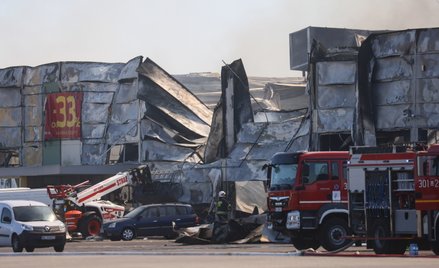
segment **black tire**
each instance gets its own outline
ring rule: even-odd
[[[402,254],[405,252],[407,245],[407,241],[380,239],[381,238],[390,238],[390,228],[386,220],[376,220],[372,228],[372,232],[374,239],[372,242],[374,252],[377,254]]]
[[[79,225],[79,229],[84,239],[85,238],[89,236],[98,236],[100,233],[102,225],[102,221],[100,217],[95,214],[90,214],[81,219]]]
[[[25,247],[26,252],[34,252],[34,249],[36,248],[32,247]]]
[[[124,228],[122,231],[121,236],[122,240],[126,241],[130,241],[134,239],[136,235],[133,229],[131,228]]]
[[[291,238],[291,241],[294,246],[297,250],[304,250],[309,249],[311,248],[315,250],[319,248],[320,247],[320,243],[317,239],[311,238],[304,238],[294,237],[296,238]]]
[[[65,244],[60,244],[62,245],[58,245],[54,246],[54,250],[57,252],[63,252],[65,247]]]
[[[431,244],[431,248],[433,252],[435,255],[439,255],[439,222],[436,226],[436,231],[435,229],[436,235],[436,241],[432,241]]]
[[[344,247],[351,243],[351,239],[346,238],[352,234],[352,233],[347,223],[344,219],[338,218],[331,218],[326,220],[321,227],[320,232],[320,241],[323,248],[328,251],[333,251],[338,250]]]
[[[15,233],[12,237],[11,243],[13,251],[16,252],[22,252],[23,250],[23,246],[19,238]]]

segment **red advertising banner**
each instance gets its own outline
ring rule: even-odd
[[[83,92],[66,92],[64,93],[56,93],[48,94],[45,107],[45,140],[54,139],[81,139],[81,111],[83,95]]]

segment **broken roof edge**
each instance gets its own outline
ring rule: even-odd
[[[10,66],[2,68],[0,68],[0,70],[4,70],[12,68],[33,68],[44,67],[42,66],[57,64],[62,63],[66,63],[85,64],[126,64],[132,61],[137,58],[142,58],[143,60],[143,56],[136,56],[125,62],[109,62],[89,61],[83,61],[65,60],[55,61],[32,66],[30,65],[22,65]]]
[[[203,107],[199,107],[198,112],[194,112],[195,107],[187,108],[197,117],[209,126],[210,126],[212,118],[213,113],[206,104],[199,99],[195,94],[180,82],[165,70],[149,58],[147,57],[140,65],[137,69],[137,72],[164,90],[179,102],[185,106],[186,106],[178,97],[173,94],[166,88],[161,85],[155,81],[149,76],[150,72],[145,67],[145,65],[150,65],[156,68],[161,72],[169,79],[174,83],[180,87],[185,90],[185,91],[192,99],[194,101]]]
[[[189,93],[200,102],[200,104],[204,105],[207,109],[208,108],[198,97],[197,95],[196,95],[189,89],[185,86],[172,75],[169,73],[159,65],[152,60],[148,56],[142,63],[139,67],[140,69],[142,64],[148,61],[154,65],[162,71],[172,80],[182,87],[187,90],[188,94]]]

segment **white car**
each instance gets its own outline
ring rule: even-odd
[[[66,228],[63,222],[58,219],[50,207],[43,203],[35,201],[23,200],[9,200],[7,201],[0,201],[0,246],[11,246],[14,252],[22,252],[24,248],[28,252],[33,252],[35,248],[50,247],[54,247],[55,252],[63,252],[66,241]]]

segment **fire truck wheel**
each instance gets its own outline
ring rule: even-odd
[[[87,216],[81,220],[79,225],[79,229],[82,234],[83,238],[90,236],[97,236],[100,234],[100,230],[102,225],[102,220],[96,214],[92,214]]]
[[[295,238],[291,238],[291,241],[294,246],[297,250],[303,250],[311,248],[315,250],[320,247],[320,244],[318,240],[313,238],[306,239],[302,238],[297,238],[297,237]]]
[[[372,227],[372,231],[374,238],[373,245],[373,249],[376,254],[402,254],[405,252],[407,244],[405,241],[393,240],[379,239],[382,238],[390,238],[391,236],[390,232],[390,228],[386,220],[376,220]]]
[[[351,235],[351,232],[348,226],[346,221],[340,218],[332,218],[325,221],[322,226],[320,230],[320,234],[321,244],[324,249],[328,251],[332,251],[337,250],[346,246],[352,241],[346,237]]]

